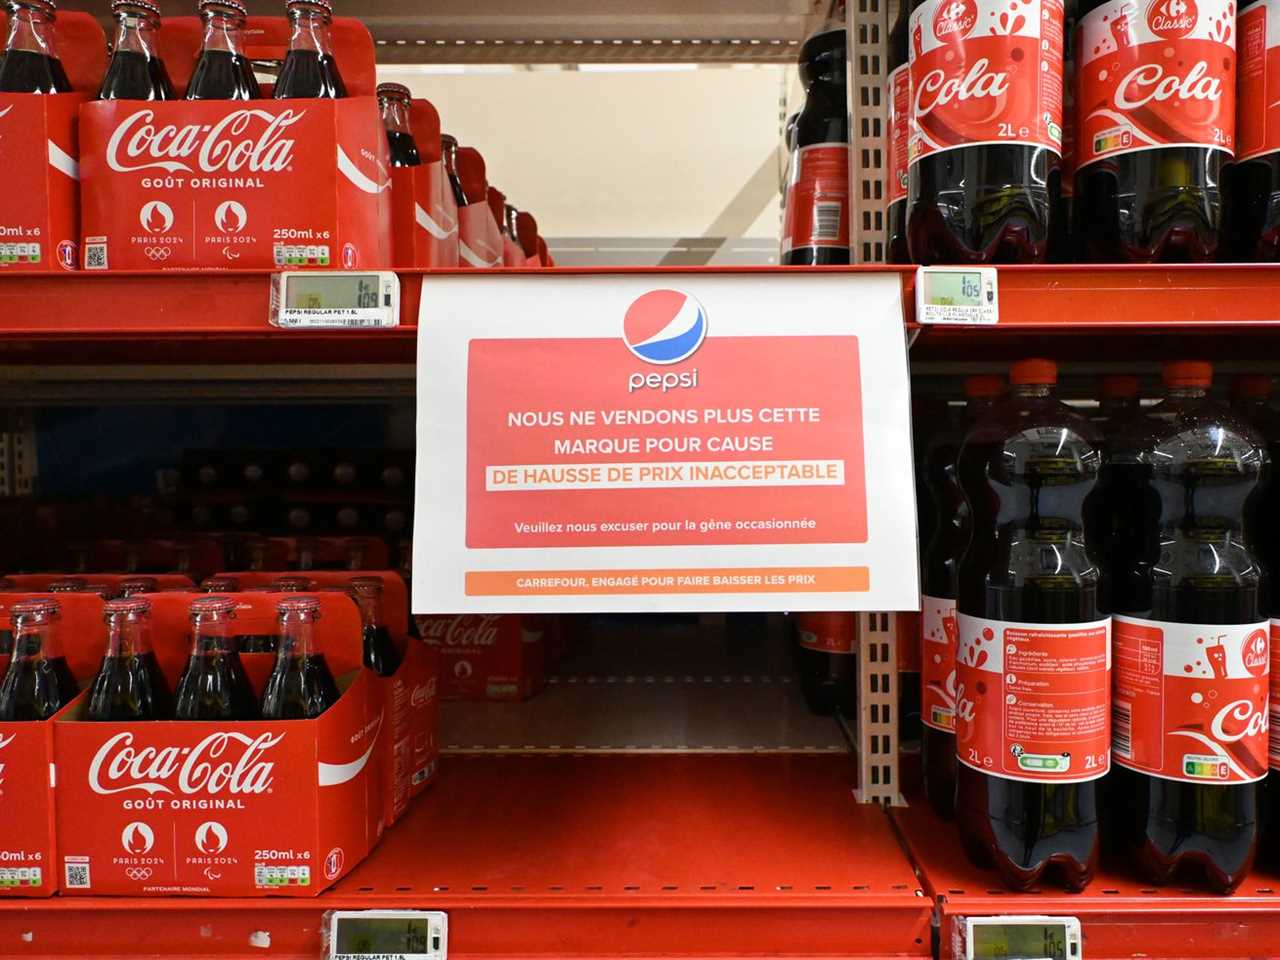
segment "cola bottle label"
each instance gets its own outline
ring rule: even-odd
[[[1154,148],[1175,146],[1213,148],[1233,153],[1235,145],[1235,0],[1149,0],[1144,7],[1136,7],[1131,0],[1112,0],[1090,11],[1081,21],[1077,154],[1080,167],[1103,158]]]
[[[784,256],[796,249],[816,247],[848,248],[849,241],[849,146],[841,143],[822,143],[801,147],[796,151],[785,201],[784,240],[782,252]]]
[[[1068,119],[1064,123],[1062,135],[1061,172],[1061,194],[1065,199],[1074,196],[1075,174],[1077,168],[1076,145],[1076,124],[1074,120],[1076,112],[1078,76],[1073,59],[1064,63],[1064,117]]]
[[[1269,623],[1222,625],[1170,623],[1116,615],[1114,619],[1115,687],[1113,697],[1113,751],[1117,764],[1161,778],[1200,783],[1248,783],[1266,776],[1268,747]]]
[[[1261,0],[1242,9],[1238,18],[1237,111],[1236,160],[1244,161],[1280,150],[1280,0]]]
[[[956,696],[957,760],[977,771],[1009,779],[1040,782],[1084,782],[1106,775],[1110,765],[1110,619],[1079,623],[1041,624],[1002,621],[959,615]]]
[[[1268,753],[1269,765],[1272,769],[1280,770],[1280,661],[1280,619],[1271,619],[1269,634],[1270,641],[1269,714],[1269,749]]]
[[[855,649],[854,636],[854,615],[847,613],[796,613],[798,643],[801,648],[821,653],[838,654],[853,654]]]
[[[887,154],[886,202],[890,204],[907,199],[908,141],[909,131],[908,122],[910,106],[910,80],[909,65],[903,64],[890,73],[886,83],[888,113],[886,142]]]
[[[922,598],[921,628],[922,632],[922,720],[927,726],[949,733],[955,730],[955,717],[957,625],[956,604],[955,599],[932,597],[925,594]]]
[[[1043,147],[1060,154],[1062,145],[1063,11],[1061,0],[930,0],[913,10],[910,21],[910,87],[913,99],[908,147],[910,164],[941,151],[974,145],[1013,144]]]

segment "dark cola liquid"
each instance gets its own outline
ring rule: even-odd
[[[412,135],[401,131],[388,130],[387,135],[389,146],[391,163],[392,167],[411,167],[421,165],[422,161],[418,147]]]
[[[99,92],[99,100],[129,100],[166,101],[174,99],[173,87],[162,60],[135,51],[119,50],[113,56]]]
[[[333,55],[319,53],[311,50],[290,50],[287,54],[273,93],[275,99],[300,98],[341,99],[348,95]]]
[[[72,88],[60,59],[25,50],[10,50],[0,58],[0,93],[29,93],[46,94],[71,92]]]
[[[1228,244],[1228,259],[1247,262],[1275,262],[1280,259],[1280,154],[1274,153],[1230,166],[1225,173],[1228,202],[1225,235]]]
[[[364,665],[380,676],[392,676],[400,666],[401,657],[392,640],[389,630],[383,626],[373,626],[365,625],[362,632]]]
[[[152,652],[138,655],[105,656],[100,669],[91,686],[86,719],[93,721],[157,720],[170,718],[173,710],[173,699],[167,683]]]
[[[260,653],[274,654],[278,649],[280,637],[273,634],[237,635],[234,640],[237,650],[242,653]]]
[[[259,710],[242,663],[235,651],[217,651],[196,654],[191,657],[179,681],[175,696],[174,718],[178,720],[223,720],[236,721],[258,719]]]
[[[34,721],[47,719],[76,697],[77,685],[64,657],[45,658],[38,655],[39,650],[19,650],[10,664],[0,685],[0,721]]]
[[[339,696],[338,688],[322,654],[312,654],[305,656],[291,656],[278,658],[264,689],[261,706],[262,718],[268,720],[307,719],[317,717],[335,703]]]
[[[1093,425],[1051,397],[1017,397],[972,432],[961,453],[957,471],[972,510],[973,536],[958,571],[957,612],[977,617],[1028,623],[1076,623],[1101,620],[1097,571],[1085,548],[1082,520],[1084,501],[1093,488],[1101,456],[1101,441]],[[959,763],[957,770],[956,818],[966,850],[976,863],[994,866],[1007,886],[1029,890],[1051,866],[1070,890],[1082,889],[1093,874],[1099,853],[1098,780],[1079,783],[1045,783],[992,777]]]
[[[216,50],[206,50],[201,53],[186,93],[186,100],[252,100],[261,98],[260,90],[250,62],[242,55]]]

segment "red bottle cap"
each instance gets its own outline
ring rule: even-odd
[[[158,5],[147,0],[114,0],[111,4],[110,8],[113,13],[124,8],[135,8],[140,9],[156,17],[160,17],[163,13]]]
[[[1140,381],[1136,376],[1128,375],[1112,375],[1103,378],[1100,387],[1100,393],[1102,397],[1112,399],[1124,399],[1136,397],[1139,392]]]
[[[1164,384],[1168,387],[1208,387],[1212,385],[1213,371],[1212,364],[1202,361],[1172,361],[1164,364],[1162,374]]]
[[[108,601],[104,606],[104,616],[109,617],[121,615],[140,615],[148,613],[151,608],[150,602],[143,598],[136,597]]]
[[[1057,367],[1055,362],[1045,359],[1033,358],[1015,362],[1011,367],[1009,379],[1011,384],[1018,385],[1052,385],[1057,383]]]
[[[412,95],[409,87],[403,84],[392,82],[385,82],[377,85],[376,92],[380,98],[391,97],[410,100]]]
[[[213,7],[222,7],[242,16],[248,16],[248,9],[246,5],[239,0],[199,0],[198,9],[201,13],[208,8]]]
[[[1230,388],[1230,393],[1234,397],[1265,400],[1270,398],[1274,392],[1275,382],[1270,376],[1259,374],[1241,374],[1233,378]]]
[[[1006,384],[1004,378],[996,375],[976,375],[965,378],[963,385],[963,393],[968,398],[988,398],[997,397],[1005,392]]]
[[[293,597],[281,600],[277,604],[277,612],[282,616],[303,614],[318,615],[320,608],[320,603],[317,599],[308,597]]]
[[[303,592],[311,590],[313,586],[312,578],[301,576],[283,576],[275,579],[270,586],[270,592]]]
[[[58,601],[51,598],[40,598],[20,602],[13,605],[10,611],[12,619],[16,622],[20,618],[35,616],[41,616],[56,617],[60,615],[61,607]]]
[[[230,598],[215,596],[207,596],[194,599],[190,606],[190,613],[193,618],[206,615],[233,615],[236,605],[236,601]]]

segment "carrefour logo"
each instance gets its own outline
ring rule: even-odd
[[[624,340],[629,350],[638,358],[652,364],[669,365],[685,360],[697,351],[706,336],[707,328],[706,312],[696,298],[684,292],[668,289],[659,289],[641,295],[627,308],[623,325]]]

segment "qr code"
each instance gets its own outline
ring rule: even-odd
[[[94,237],[86,238],[85,255],[85,270],[108,270],[107,244],[104,238]]]
[[[83,862],[72,862],[68,860],[65,864],[65,886],[69,889],[85,889],[90,888],[90,866],[87,860]]]

